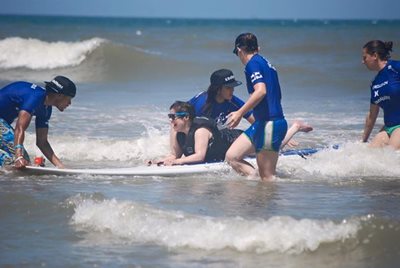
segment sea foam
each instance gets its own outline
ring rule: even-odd
[[[108,42],[104,39],[98,38],[92,38],[87,40],[74,42],[66,42],[62,41],[54,42],[48,42],[37,39],[29,38],[28,39],[17,37],[11,37],[0,40],[0,68],[4,69],[25,68],[36,70],[49,69],[76,66],[82,63],[87,57],[91,53],[103,43]]]
[[[178,211],[170,211],[160,210],[150,206],[129,201],[119,201],[114,199],[98,201],[91,199],[82,199],[78,197],[75,200],[75,211],[71,219],[71,224],[77,228],[90,233],[97,232],[110,234],[116,238],[135,243],[153,243],[170,248],[180,248],[185,247],[203,250],[213,250],[232,249],[241,252],[253,252],[257,253],[278,252],[293,254],[299,254],[306,251],[315,251],[324,243],[340,242],[355,237],[361,226],[361,219],[344,220],[337,223],[331,220],[297,219],[287,216],[274,216],[268,219],[249,220],[241,217],[214,217],[194,215]]]

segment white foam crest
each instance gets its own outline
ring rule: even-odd
[[[130,139],[115,139],[93,138],[70,136],[64,136],[60,137],[54,136],[51,137],[51,143],[52,147],[58,156],[65,160],[74,161],[102,161],[106,160],[111,161],[121,161],[146,160],[160,157],[167,154],[169,146],[168,142],[169,136],[160,130],[153,129],[152,132],[153,134],[147,137],[134,138]],[[30,155],[41,155],[41,153],[35,145],[35,138],[34,134],[27,134],[26,147]]]
[[[69,138],[64,138],[63,142],[57,143],[54,147],[57,152],[65,158],[71,160],[88,160],[99,161],[104,160],[119,161],[144,160],[150,158],[157,157],[162,152],[167,152],[168,146],[168,136],[161,137],[146,137],[129,140],[118,140],[96,139],[81,138],[78,142],[73,137]]]
[[[398,178],[400,175],[400,153],[395,151],[389,147],[379,148],[370,148],[367,144],[361,143],[347,143],[342,145],[337,149],[327,149],[308,157],[307,160],[281,157],[280,160],[280,169],[299,177],[317,177],[325,179],[328,178],[346,178],[351,177],[355,178],[372,177],[393,177]]]
[[[103,43],[107,41],[100,38],[92,38],[87,40],[75,42],[65,42],[61,41],[55,42],[48,42],[32,38],[25,39],[18,37],[10,37],[0,40],[0,68],[6,69],[19,68],[27,68],[35,70],[59,68],[64,67],[76,66],[82,63],[87,57],[87,56]]]
[[[115,236],[132,242],[147,243],[154,243],[171,248],[177,248],[186,247],[204,250],[220,250],[229,248],[242,252],[249,252],[264,253],[273,251],[298,254],[305,251],[315,251],[323,243],[339,242],[355,236],[361,227],[360,219],[354,219],[338,223],[328,220],[296,219],[286,216],[276,216],[266,220],[248,220],[240,217],[228,218],[220,218],[192,215],[180,212],[158,210],[142,204],[126,201],[109,200],[97,201],[87,199],[77,200],[75,210],[70,223],[89,232],[108,232]]]

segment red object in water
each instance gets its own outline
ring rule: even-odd
[[[36,166],[39,166],[44,167],[45,165],[45,163],[44,165],[45,161],[44,157],[40,156],[36,156],[38,157],[35,157],[34,162]]]

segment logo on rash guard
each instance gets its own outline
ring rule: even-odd
[[[251,75],[250,79],[251,77],[251,81],[252,83],[257,80],[261,78],[263,78],[263,77],[260,72],[255,72]]]
[[[372,88],[373,90],[378,89],[382,87],[383,87],[388,84],[388,81],[384,81],[386,82],[382,82],[381,84],[374,85]]]
[[[379,90],[375,90],[377,91],[374,91],[374,97],[379,97]]]
[[[392,98],[389,96],[383,96],[381,97],[375,101],[373,102],[376,104],[378,104],[383,101],[389,100]]]

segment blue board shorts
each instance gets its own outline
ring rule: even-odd
[[[0,167],[4,165],[9,165],[13,163],[13,158],[15,153],[14,148],[14,131],[12,127],[4,120],[0,118]]]
[[[7,165],[10,165],[14,163],[15,150],[14,147],[14,130],[4,119],[0,118],[0,167]],[[30,161],[29,156],[25,149],[23,149],[24,158],[28,161]]]
[[[287,121],[283,119],[272,121],[257,121],[252,124],[244,133],[249,139],[255,148],[256,152],[257,153],[263,150],[274,151],[278,152],[285,136],[288,128]]]

